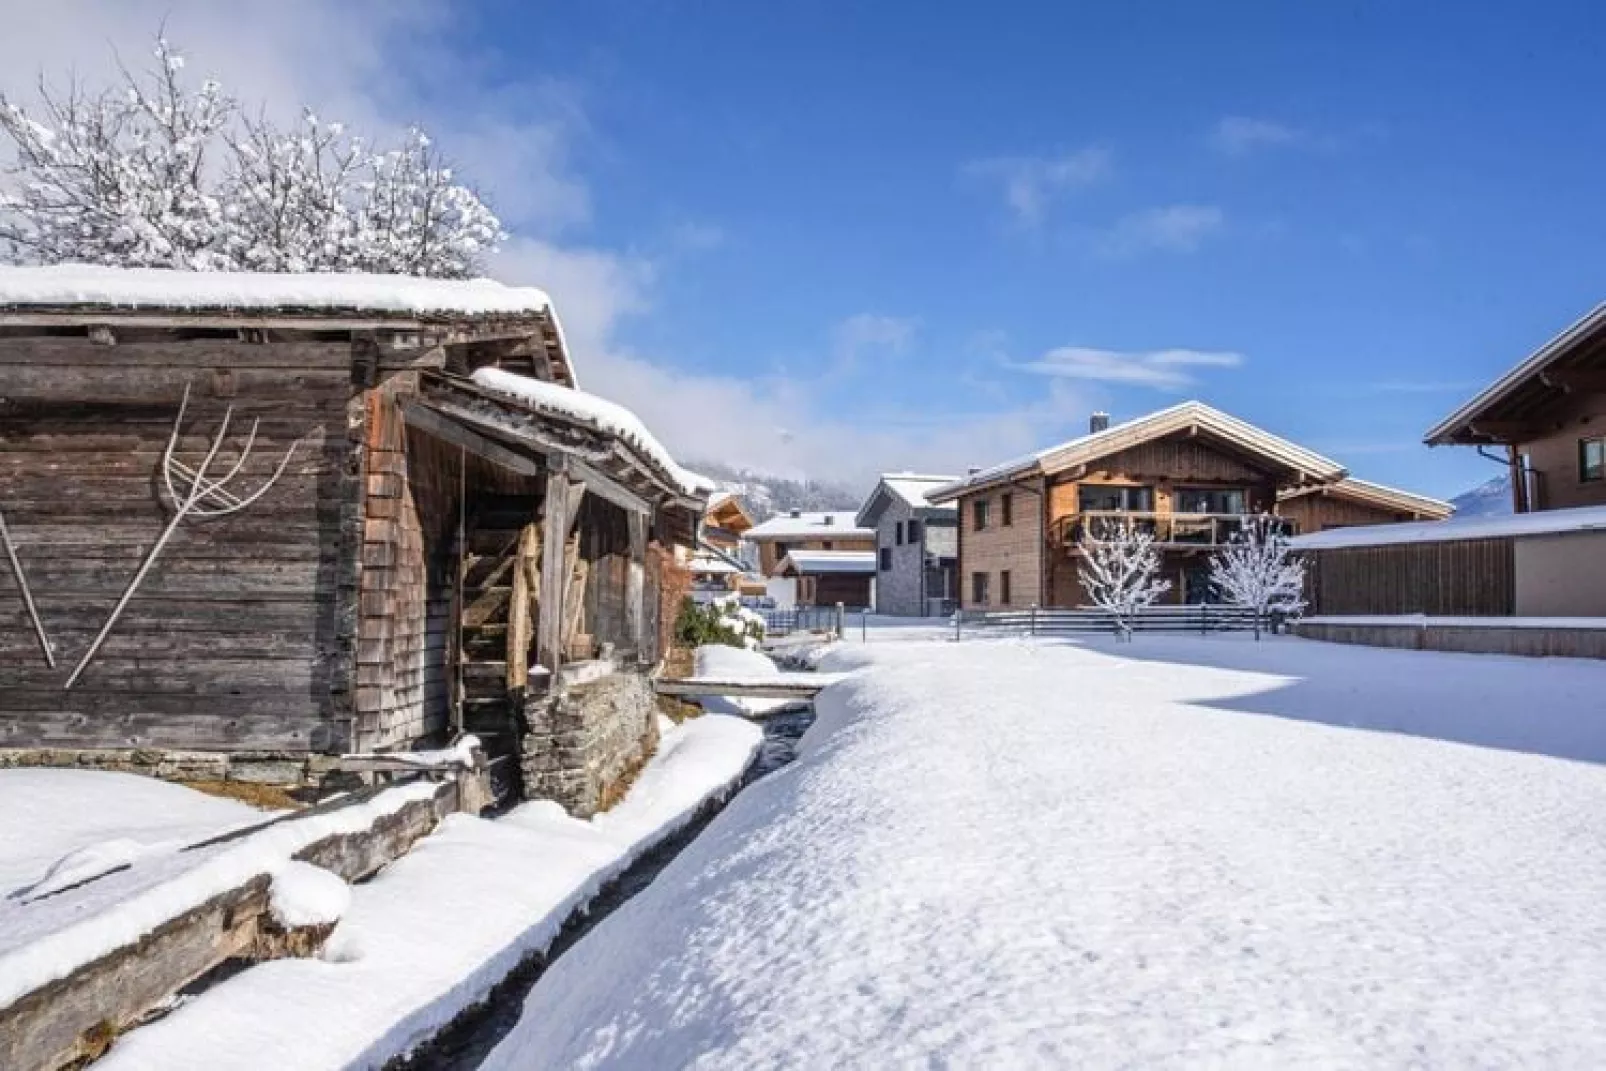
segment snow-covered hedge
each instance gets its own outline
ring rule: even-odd
[[[701,604],[689,599],[684,601],[676,630],[676,639],[682,645],[695,648],[714,644],[755,649],[765,636],[765,622],[761,615],[742,605],[738,596],[729,594]]]

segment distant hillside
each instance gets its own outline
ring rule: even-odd
[[[759,520],[794,509],[807,510],[857,510],[869,490],[860,491],[843,484],[810,480],[795,480],[743,470],[713,461],[687,462],[687,467],[712,479],[718,488],[739,496],[750,512]]]
[[[1509,474],[1502,474],[1450,500],[1456,508],[1456,517],[1461,518],[1497,516],[1510,514],[1512,510]]]

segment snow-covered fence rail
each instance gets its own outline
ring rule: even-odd
[[[109,907],[0,960],[15,970],[0,967],[0,1068],[36,1069],[71,1066],[97,1056],[116,1034],[132,1026],[177,991],[231,959],[258,960],[315,953],[330,927],[308,934],[278,926],[272,910],[274,867],[287,858],[327,870],[349,883],[367,877],[405,853],[451,812],[482,807],[488,797],[475,772],[466,770],[433,785],[423,781],[364,790],[316,807],[187,846],[178,855],[193,854],[198,863]],[[80,884],[119,879],[124,868],[116,868]],[[56,895],[70,897],[75,886]]]
[[[1037,635],[1094,634],[1117,634],[1121,629],[1115,613],[1099,608],[1053,609],[1030,608],[1021,610],[962,612],[959,621],[960,635],[966,630],[1003,631]],[[1254,630],[1255,614],[1252,609],[1218,605],[1193,604],[1178,606],[1153,606],[1145,609],[1130,621],[1133,632],[1188,632],[1201,633]]]
[[[836,607],[799,607],[792,609],[777,609],[760,611],[764,619],[766,636],[779,636],[791,633],[833,629],[836,625]]]

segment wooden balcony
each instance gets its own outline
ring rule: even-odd
[[[1214,548],[1229,544],[1255,514],[1225,513],[1171,513],[1128,511],[1087,511],[1058,519],[1055,523],[1061,545],[1072,548],[1099,538],[1102,533],[1133,528],[1150,533],[1159,547],[1181,549]]]

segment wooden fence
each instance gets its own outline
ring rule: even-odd
[[[1309,565],[1308,613],[1312,615],[1378,615],[1423,614],[1431,616],[1505,616],[1515,613],[1515,553],[1512,539],[1485,539],[1395,544],[1309,551],[1304,555]]]
[[[956,630],[962,635],[965,630],[1006,631],[1035,635],[1090,634],[1114,634],[1120,630],[1115,615],[1104,609],[1085,607],[1074,609],[1036,609],[997,611],[964,611],[956,620]],[[1252,610],[1218,605],[1194,604],[1154,606],[1143,611],[1132,622],[1133,632],[1206,633],[1253,630],[1256,616]],[[1268,620],[1261,624],[1269,630],[1276,622]]]

